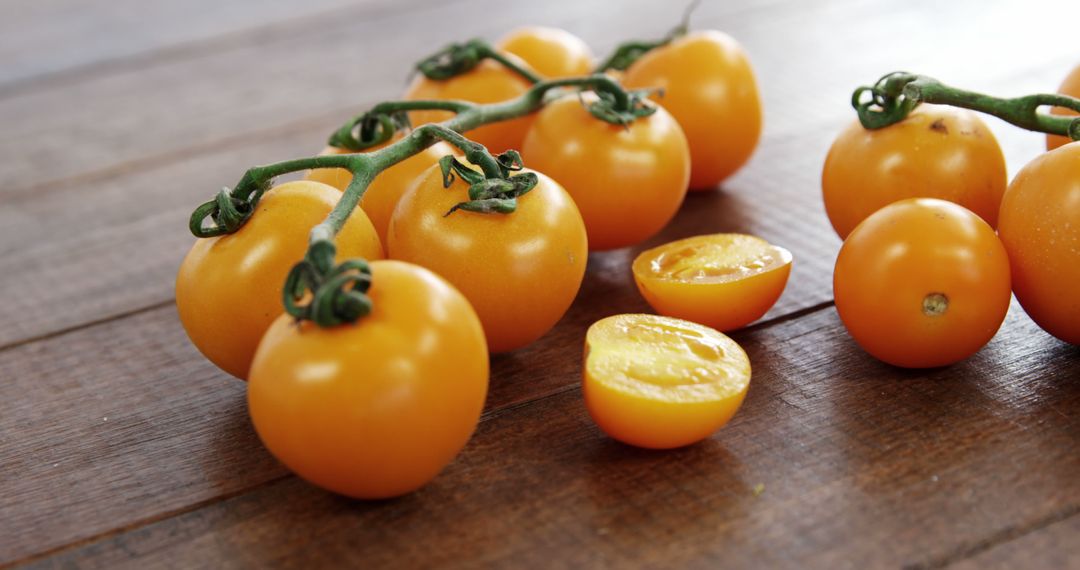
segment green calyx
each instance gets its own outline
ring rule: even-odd
[[[920,101],[916,99],[905,95],[904,88],[913,81],[919,79],[917,75],[905,72],[893,72],[882,77],[872,86],[862,86],[856,89],[852,96],[852,104],[863,127],[872,130],[882,128],[901,121],[909,115],[912,110],[919,105]]]
[[[336,249],[333,243],[327,240],[319,240],[311,244],[304,259],[295,265],[287,276],[283,294],[285,311],[298,320],[310,320],[322,327],[330,327],[354,322],[371,312],[372,302],[366,294],[371,284],[371,273],[369,264],[363,259],[351,259],[335,265],[334,260]],[[306,304],[299,304],[306,297],[310,297]]]
[[[684,11],[682,21],[664,37],[653,41],[642,41],[638,40],[625,42],[618,45],[612,54],[596,67],[595,72],[600,73],[609,70],[625,71],[648,52],[657,48],[662,47],[687,34],[689,30],[689,20],[693,12],[700,4],[702,0],[693,0]]]
[[[597,100],[590,103],[582,99],[582,103],[585,107],[595,118],[609,123],[626,127],[638,119],[654,114],[656,110],[656,106],[647,101],[653,90],[640,90],[627,92],[625,98],[619,98],[610,91],[596,90]]]
[[[373,110],[360,115],[342,126],[329,137],[328,144],[335,147],[352,151],[363,151],[387,142],[398,132],[408,129],[411,125],[407,113],[403,111],[379,112]]]
[[[270,188],[270,180],[255,182],[247,173],[233,189],[224,188],[212,199],[202,204],[195,209],[189,219],[189,228],[192,234],[200,238],[207,238],[234,233],[250,218],[263,194]],[[205,223],[209,218],[210,224]]]
[[[449,188],[455,180],[455,175],[470,185],[468,190],[469,200],[456,204],[443,216],[448,216],[458,210],[488,214],[492,213],[509,214],[516,211],[517,198],[532,190],[539,183],[536,173],[528,172],[514,175],[510,173],[522,170],[523,166],[520,154],[516,151],[510,150],[495,157],[499,172],[493,176],[486,175],[471,168],[451,155],[443,157],[439,162],[442,171],[444,188]]]

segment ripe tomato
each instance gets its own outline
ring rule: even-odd
[[[692,167],[689,184],[691,189],[705,190],[712,189],[746,163],[756,147],[762,129],[762,110],[756,82],[750,63],[742,47],[731,37],[718,31],[709,30],[690,33],[646,54],[626,70],[623,81],[630,88],[663,88],[663,97],[654,96],[675,118],[682,127],[689,142]]]
[[[593,65],[593,55],[588,45],[578,37],[562,29],[538,26],[528,26],[515,29],[501,39],[496,46],[501,51],[518,56],[542,76],[553,79],[589,75]]]
[[[593,419],[602,430],[614,439],[639,447],[663,449],[685,446],[706,438],[728,422],[739,408],[747,392],[751,375],[750,361],[739,345],[723,334],[701,325],[668,317],[632,314],[609,317],[592,324],[586,335],[583,389],[586,406]]]
[[[789,251],[753,236],[741,234],[715,234],[692,237],[668,243],[641,253],[633,262],[632,269],[638,289],[653,308],[660,314],[692,321],[723,331],[740,328],[760,318],[776,303],[784,289],[790,273],[792,257]]]
[[[380,173],[369,186],[359,204],[371,221],[380,238],[381,242],[385,244],[390,217],[397,202],[408,187],[425,171],[446,155],[456,154],[452,146],[442,142],[434,145]],[[341,168],[328,168],[309,171],[304,179],[326,183],[343,192],[354,177],[349,170]],[[319,155],[347,154],[351,151],[334,147],[326,147]],[[371,148],[363,152],[370,152],[378,150],[404,137],[397,135],[389,142]]]
[[[1058,93],[1073,97],[1080,98],[1080,65],[1077,65],[1067,76],[1058,89]],[[1046,146],[1048,150],[1053,150],[1072,141],[1069,137],[1058,135],[1047,135]],[[1054,107],[1050,112],[1055,115],[1074,116],[1079,114],[1075,111],[1066,108]]]
[[[486,59],[470,71],[447,80],[439,81],[428,79],[419,73],[406,91],[404,97],[408,100],[462,100],[483,104],[500,102],[518,97],[527,91],[531,85],[528,81],[494,61]],[[531,122],[531,116],[524,116],[516,119],[489,124],[465,133],[469,139],[484,145],[491,153],[497,153],[510,149],[519,150]],[[408,113],[413,126],[444,121],[452,117],[453,113],[446,111],[416,111]],[[508,58],[517,58],[509,53]],[[524,62],[518,62],[523,66],[528,67]]]
[[[258,204],[256,213],[234,234],[197,240],[181,264],[176,281],[176,302],[181,322],[193,343],[210,361],[233,376],[245,379],[259,340],[275,318],[283,313],[282,286],[291,267],[305,256],[310,229],[323,221],[342,194],[331,187],[314,181],[296,181],[279,185],[266,192]],[[358,210],[347,221],[336,241],[339,259],[361,257],[368,259],[378,259],[384,256],[378,236],[364,213]]]
[[[920,368],[948,365],[974,354],[993,337],[1006,315],[1011,295],[1008,257],[1003,246],[988,223],[961,206],[943,200],[918,198],[899,201],[874,213],[853,230],[841,248],[834,271],[834,297],[839,316],[856,342],[874,357],[901,367]]]
[[[465,298],[444,280],[421,267],[394,261],[372,262],[372,285],[368,292],[373,304],[373,311],[356,323],[323,329],[306,320],[298,326],[290,315],[281,315],[268,330],[255,355],[248,387],[249,412],[259,437],[274,456],[301,477],[321,487],[347,496],[369,499],[393,497],[413,491],[430,481],[454,458],[474,432],[485,400],[489,374],[488,355],[480,323]]]
[[[591,250],[608,250],[636,244],[655,234],[672,219],[684,199],[691,165],[686,139],[676,121],[662,107],[650,116],[637,119],[627,127],[610,124],[593,117],[575,95],[561,98],[540,111],[526,138],[522,152],[531,167],[547,174],[563,185],[573,198],[585,222]],[[585,96],[587,104],[596,101],[595,94]]]
[[[1013,290],[1018,300],[1030,317],[1047,332],[1071,344],[1080,345],[1080,216],[1080,143],[1072,143],[1037,157],[1018,173],[1006,191],[1002,202],[999,229],[1000,237],[1008,253],[1012,270]]]
[[[529,344],[551,329],[571,304],[581,284],[587,260],[587,244],[584,224],[570,196],[553,180],[540,173],[537,187],[518,198],[516,211],[509,214],[484,214],[459,210],[447,216],[449,209],[467,199],[468,184],[456,177],[449,189],[443,187],[442,172],[434,166],[401,199],[391,220],[388,238],[388,256],[429,268],[445,278],[461,291],[477,311],[492,352],[506,352]]]
[[[877,130],[866,130],[856,119],[835,140],[826,158],[822,176],[823,197],[827,214],[839,236],[844,239],[859,222],[883,206],[905,198],[920,197],[940,198],[959,204],[973,211],[992,226],[996,226],[1000,201],[1006,185],[1005,160],[994,136],[975,112],[938,105],[920,105],[902,122]]]

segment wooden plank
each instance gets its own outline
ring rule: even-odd
[[[219,137],[290,122],[304,115],[351,109],[365,102],[395,97],[412,62],[446,42],[477,35],[494,37],[510,26],[532,21],[566,25],[603,51],[622,38],[659,35],[676,17],[669,6],[638,0],[621,8],[627,16],[613,22],[595,19],[592,6],[568,0],[553,4],[525,3],[512,10],[496,9],[491,0],[471,0],[456,5],[436,4],[427,9],[377,18],[342,18],[321,26],[266,36],[231,50],[166,61],[154,67],[85,78],[72,84],[20,94],[0,102],[0,119],[8,136],[0,141],[0,171],[10,188],[26,187],[156,157]],[[844,113],[851,88],[897,68],[916,68],[977,88],[1001,70],[1019,70],[1032,66],[1032,53],[1039,53],[1040,65],[1061,61],[1054,83],[1071,67],[1072,47],[1062,34],[1044,34],[1040,15],[1017,4],[1002,4],[976,11],[974,3],[954,3],[942,10],[928,4],[911,9],[879,0],[870,3],[844,2],[824,8],[814,3],[788,2],[751,11],[748,1],[703,6],[696,25],[728,30],[745,43],[761,73],[767,109],[790,108],[791,112],[819,114],[823,101]],[[930,14],[948,33],[931,41],[918,24]],[[436,25],[455,18],[462,10],[486,13],[454,27]],[[851,18],[863,18],[863,24],[849,34],[820,34],[821,30],[850,27]],[[1054,8],[1062,18],[1080,12],[1077,4],[1062,0]],[[769,123],[790,132],[804,123],[769,118]],[[792,53],[823,67],[790,64]],[[985,42],[986,37],[1009,37],[1011,42]],[[427,37],[420,41],[411,31],[422,28]],[[975,42],[985,49],[975,52],[966,48]]]
[[[189,210],[220,186],[233,183],[247,165],[311,153],[348,112],[333,109],[274,127],[235,124],[236,133],[183,116],[195,110],[169,99],[181,114],[165,114],[161,119],[198,130],[202,143],[57,182],[46,181],[57,169],[43,167],[44,155],[20,161],[17,148],[0,160],[0,167],[32,167],[37,186],[6,190],[0,214],[0,274],[19,277],[0,280],[0,293],[10,301],[0,308],[0,345],[22,341],[169,300],[175,267],[191,240],[184,230]],[[864,60],[856,66],[874,69],[853,74],[846,67],[832,66],[832,71],[849,79],[827,81],[815,90],[829,97],[790,97],[792,85],[819,82],[813,69],[793,68],[767,58],[758,66],[767,102],[767,133],[760,149],[747,168],[725,185],[728,195],[692,198],[686,207],[726,212],[712,223],[667,232],[665,238],[682,232],[753,231],[797,250],[793,288],[808,282],[813,291],[788,295],[776,310],[789,311],[828,299],[828,272],[838,243],[826,228],[818,196],[819,165],[835,132],[853,116],[845,101],[852,85],[891,67]],[[731,20],[723,20],[724,12],[702,12],[702,25],[734,25],[748,45],[787,36],[793,19],[808,18],[818,27],[842,16],[831,11],[792,7],[793,14],[770,19],[735,12]],[[129,150],[193,142],[175,133],[166,136],[155,127],[126,137],[119,147],[63,145],[63,152],[52,141],[51,152],[122,154]],[[1025,90],[1056,81],[1060,63],[999,75],[996,86]],[[1013,169],[1041,150],[1041,138],[1006,127],[998,129]],[[135,115],[148,109],[144,102],[176,93],[156,93],[160,82],[131,75],[133,99],[124,103]],[[833,62],[843,44],[838,39],[815,43],[805,36],[810,56]],[[20,112],[35,115],[78,109],[65,94],[60,110],[38,103]],[[638,23],[625,30],[615,26],[596,32],[612,41],[618,35],[642,34],[649,25]],[[202,71],[202,78],[228,83],[236,71],[224,66]],[[48,295],[65,299],[65,311],[35,312]],[[113,94],[94,93],[89,105],[114,105]],[[770,48],[761,44],[755,53],[764,56],[793,48],[783,44]],[[186,93],[185,98],[206,99],[197,94],[217,91],[204,84]],[[328,47],[317,43],[313,46],[291,46],[299,53],[314,57],[313,50]],[[373,82],[379,90],[395,83],[388,77]],[[253,106],[237,104],[236,112],[243,116]],[[150,121],[123,113],[123,121]],[[33,289],[28,283],[50,283],[50,287]],[[19,140],[32,140],[42,133],[36,131]],[[297,116],[294,97],[288,116]],[[116,76],[103,81],[115,87]],[[83,208],[92,201],[92,216]],[[13,137],[0,142],[16,146]],[[0,116],[9,102],[0,102]]]
[[[1002,332],[976,357],[951,367],[922,372],[899,370],[876,361],[855,348],[831,309],[738,336],[756,368],[745,407],[728,427],[706,443],[670,452],[647,452],[618,444],[604,437],[587,417],[577,388],[563,388],[531,403],[491,412],[463,453],[432,485],[397,501],[349,502],[287,476],[237,496],[37,560],[39,567],[273,566],[277,567],[489,565],[595,567],[895,567],[948,558],[1010,528],[1024,528],[1080,507],[1080,458],[1074,452],[1080,442],[1080,351],[1044,335],[1014,306]],[[246,460],[262,451],[189,447],[189,464],[199,465],[207,455]],[[567,387],[578,385],[577,373],[560,372]],[[510,377],[519,388],[531,381],[515,372]]]
[[[162,0],[115,0],[100,5],[68,0],[8,0],[0,27],[0,96],[47,82],[53,84],[71,76],[100,73],[111,67],[130,66],[192,50],[220,50],[237,41],[252,39],[235,37],[246,34],[279,32],[282,21],[293,21],[292,25],[319,24],[334,18],[356,17],[358,9],[347,9],[349,0],[314,0],[299,4],[282,0],[251,2],[219,2],[198,0],[179,3]]]
[[[1080,567],[1080,541],[1076,541],[1080,533],[1080,516],[1074,515],[1009,541],[994,545],[987,545],[987,549],[948,567],[954,570],[991,570],[995,569],[1038,568],[1059,569]]]

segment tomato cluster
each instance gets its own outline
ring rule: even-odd
[[[516,351],[544,336],[568,310],[583,281],[590,253],[637,245],[654,236],[674,218],[688,191],[715,188],[745,164],[758,144],[762,119],[757,85],[746,54],[733,38],[712,30],[668,37],[636,60],[600,70],[643,92],[628,92],[594,70],[593,56],[585,42],[560,29],[530,27],[512,31],[494,49],[484,44],[449,76],[417,76],[394,116],[386,115],[372,144],[328,146],[302,181],[262,187],[251,203],[223,193],[213,220],[229,232],[198,240],[180,266],[176,284],[177,312],[194,345],[224,371],[248,381],[249,411],[256,430],[270,452],[298,475],[326,489],[360,498],[394,497],[423,486],[457,455],[476,428],[488,389],[490,353]],[[1033,160],[1007,187],[1004,161],[994,136],[973,112],[923,106],[890,127],[872,131],[855,122],[835,140],[821,175],[826,212],[844,242],[833,275],[837,311],[857,343],[879,359],[904,367],[941,366],[968,357],[990,340],[1004,319],[1012,291],[1039,326],[1069,343],[1080,343],[1080,199],[1080,143],[1069,144]],[[747,393],[752,369],[745,351],[721,332],[741,328],[761,318],[780,298],[792,269],[791,252],[755,236],[728,233],[690,237],[640,252],[630,268],[638,290],[659,315],[618,315],[595,322],[586,335],[582,377],[584,404],[600,429],[619,441],[647,448],[677,448],[706,438],[733,417]],[[537,98],[532,113],[506,111],[528,100],[538,76],[591,87]],[[336,235],[332,246],[311,229],[329,216]],[[1080,85],[1080,71],[1061,88],[1063,92]],[[455,113],[473,113],[459,123],[443,123]],[[405,147],[412,155],[378,161]],[[476,119],[486,110],[506,120]]]

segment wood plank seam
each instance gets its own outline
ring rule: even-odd
[[[904,570],[936,570],[941,569],[975,556],[993,548],[1019,539],[1052,525],[1069,519],[1080,514],[1080,504],[1073,504],[1058,512],[1029,524],[1020,526],[1008,526],[978,542],[971,545],[960,548],[953,552],[932,560],[905,565]]]
[[[0,353],[37,342],[44,341],[59,337],[72,333],[155,310],[174,304],[174,298],[166,299],[126,311],[108,315],[82,323],[19,340],[0,345]]]

